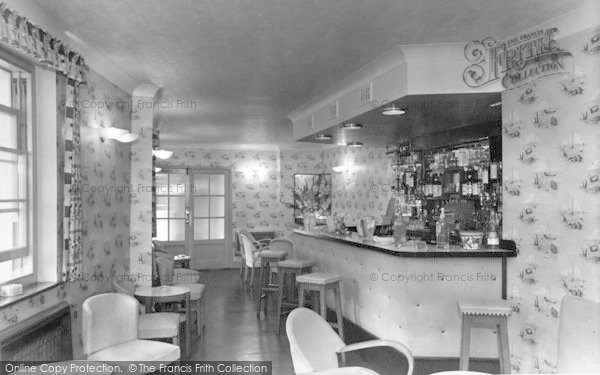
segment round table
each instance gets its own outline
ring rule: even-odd
[[[146,313],[152,313],[153,307],[156,304],[176,303],[185,305],[185,316],[186,320],[185,327],[185,351],[186,355],[189,355],[190,347],[190,299],[190,291],[188,288],[176,286],[158,286],[154,287],[150,286],[138,286],[135,291],[134,294],[145,307]]]

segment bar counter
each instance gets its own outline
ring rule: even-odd
[[[417,357],[458,357],[460,345],[460,321],[457,310],[457,302],[462,299],[500,299],[506,296],[506,258],[517,256],[514,250],[496,249],[465,250],[457,246],[452,246],[448,249],[437,249],[433,244],[419,250],[410,245],[383,244],[361,238],[357,234],[342,236],[319,231],[308,231],[297,229],[293,233],[294,247],[294,257],[314,260],[317,272],[331,272],[343,275],[342,290],[342,301],[344,317],[379,338],[397,340],[408,345]],[[472,339],[473,357],[496,357],[496,336],[488,330],[474,330]],[[333,308],[333,301],[329,301],[328,306]]]

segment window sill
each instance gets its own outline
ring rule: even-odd
[[[29,298],[46,291],[58,285],[58,282],[38,282],[30,284],[23,286],[23,293],[15,296],[5,297],[4,296],[0,297],[0,309],[3,309],[7,307]]]

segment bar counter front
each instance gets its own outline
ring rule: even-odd
[[[411,242],[401,245],[381,243],[359,237],[356,233],[347,236],[318,231],[295,230],[293,236],[295,257],[314,260],[316,271],[337,273],[343,276],[342,291],[342,301],[344,317],[379,338],[397,340],[408,345],[416,357],[459,357],[461,324],[457,308],[458,300],[506,298],[506,258],[516,256],[515,250],[499,249],[466,250],[458,246],[452,246],[448,249],[438,249],[435,245],[417,246]],[[490,330],[472,330],[472,357],[497,357],[496,335]],[[334,308],[333,301],[328,299],[328,307]]]

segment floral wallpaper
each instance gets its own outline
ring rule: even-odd
[[[551,373],[556,371],[558,332],[561,299],[566,293],[593,300],[600,300],[600,137],[600,69],[600,50],[592,47],[600,34],[600,27],[566,37],[559,41],[560,47],[570,51],[574,56],[563,59],[570,73],[547,76],[524,86],[503,92],[503,151],[504,175],[503,214],[505,237],[515,239],[520,254],[508,262],[508,285],[509,297],[515,312],[509,320],[512,371],[519,373]]]
[[[327,150],[323,154],[323,163],[326,170],[331,171],[333,180],[332,205],[332,210],[334,214],[345,217],[345,225],[350,226],[355,226],[359,224],[361,217],[372,216],[379,220],[385,213],[391,194],[391,182],[393,178],[390,159],[383,148],[355,148],[340,147]],[[340,172],[333,172],[332,167],[345,165],[348,170]]]
[[[56,287],[3,309],[0,313],[0,330],[32,316],[61,301],[66,301],[71,305],[74,357],[82,360],[81,321],[81,304],[89,296],[110,290],[110,277],[128,274],[130,206],[129,193],[121,188],[130,184],[130,158],[129,145],[119,143],[108,139],[102,142],[97,129],[90,127],[99,124],[108,124],[126,129],[130,128],[130,110],[126,107],[113,106],[110,108],[98,109],[84,104],[86,100],[90,103],[101,101],[113,102],[130,100],[129,95],[91,70],[88,76],[88,84],[80,86],[81,94],[79,104],[81,116],[82,210],[83,277],[79,281],[63,283]]]

